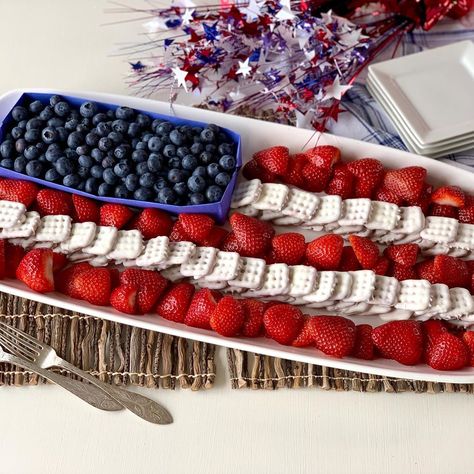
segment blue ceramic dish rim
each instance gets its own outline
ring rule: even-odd
[[[237,145],[236,154],[236,167],[220,201],[213,203],[187,206],[169,205],[154,202],[99,196],[62,185],[49,182],[43,179],[32,177],[0,166],[0,176],[8,178],[28,180],[49,188],[59,190],[104,202],[120,204],[140,208],[157,208],[174,214],[187,213],[207,214],[213,216],[220,222],[224,221],[230,208],[231,199],[237,180],[239,171],[242,166],[242,148],[240,135],[234,131],[216,124],[231,137],[232,141]],[[20,105],[27,98],[40,101],[44,103],[52,96],[56,94],[60,95],[73,105],[78,106],[86,100],[90,100],[98,104],[100,108],[115,110],[121,103],[113,104],[92,99],[86,96],[65,95],[60,92],[37,92],[21,91],[15,103],[9,107],[9,111],[0,118],[0,141],[2,140],[4,129],[9,123],[11,119],[11,112],[16,105]],[[205,127],[207,123],[154,112],[149,110],[141,109],[134,109],[151,117],[163,119],[175,124],[182,124]]]

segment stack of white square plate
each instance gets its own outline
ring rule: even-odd
[[[435,158],[462,151],[474,147],[474,42],[464,41],[375,64],[370,66],[367,81],[368,89],[392,120],[400,136],[409,149],[415,153]]]

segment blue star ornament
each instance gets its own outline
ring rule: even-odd
[[[216,22],[212,25],[203,24],[203,28],[206,39],[212,42],[217,40],[218,39],[220,35],[217,29],[217,22]]]

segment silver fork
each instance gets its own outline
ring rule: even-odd
[[[95,387],[80,381],[74,380],[41,368],[26,360],[11,354],[5,352],[0,345],[0,362],[9,363],[35,373],[67,390],[74,395],[91,405],[99,409],[107,411],[115,411],[122,410],[123,406],[111,398],[101,390]],[[0,335],[0,343],[3,339]]]
[[[0,341],[5,348],[8,343],[8,350],[16,355],[34,363],[44,369],[55,367],[61,367],[79,376],[97,387],[123,406],[138,416],[150,422],[158,424],[168,424],[173,422],[172,418],[169,412],[163,407],[154,401],[136,393],[114,387],[104,383],[59,357],[53,348],[18,329],[0,322]]]

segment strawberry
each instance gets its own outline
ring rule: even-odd
[[[398,281],[402,281],[412,279],[417,279],[417,273],[414,267],[403,265],[396,263],[394,263],[389,274],[398,280]]]
[[[344,357],[350,354],[354,347],[356,332],[354,323],[349,319],[338,316],[313,316],[310,321],[310,325],[309,329],[311,333],[317,349],[328,355],[338,358]]]
[[[354,177],[348,169],[347,165],[335,165],[334,170],[333,177],[329,182],[326,188],[326,193],[330,195],[339,195],[343,199],[347,199],[353,197],[355,191],[354,188]]]
[[[128,314],[136,314],[137,312],[136,303],[138,290],[135,286],[125,285],[120,285],[111,292],[110,299],[110,303],[112,307],[121,312]]]
[[[302,187],[306,190],[312,192],[320,192],[324,191],[328,183],[331,176],[331,170],[326,168],[318,167],[310,163],[306,163],[302,170],[303,182]]]
[[[363,158],[351,162],[347,164],[349,171],[356,177],[355,193],[355,197],[362,198],[370,198],[375,190],[381,182],[383,176],[384,170],[382,163],[378,160],[371,158]]]
[[[13,201],[22,203],[28,208],[36,198],[38,191],[38,187],[32,182],[24,180],[4,179],[0,179],[0,199],[2,200]]]
[[[450,18],[459,19],[465,16],[470,12],[473,7],[472,0],[462,0],[455,3],[452,3],[449,10],[447,14]]]
[[[80,273],[75,277],[74,288],[79,298],[95,305],[104,306],[108,306],[112,288],[110,271],[106,268],[94,268]]]
[[[230,232],[226,237],[222,243],[221,247],[221,250],[231,252],[239,252],[239,247],[236,235],[232,232]]]
[[[439,336],[443,334],[448,333],[448,329],[445,322],[440,320],[429,320],[422,323],[423,328],[425,336],[425,351],[431,348],[436,341]]]
[[[438,336],[430,347],[426,350],[426,361],[429,366],[437,370],[449,371],[450,370],[458,370],[468,365],[470,358],[468,348],[463,340],[449,333],[445,333]]]
[[[384,358],[392,359],[404,365],[415,365],[420,361],[423,348],[423,336],[421,324],[416,321],[391,321],[373,329],[372,339],[376,348]]]
[[[306,252],[306,257],[309,264],[315,267],[319,270],[336,270],[340,265],[343,249],[343,239],[341,236],[334,234],[326,234],[315,239],[307,245]]]
[[[80,299],[79,289],[76,285],[76,279],[79,274],[95,269],[87,262],[82,262],[80,263],[72,264],[72,265],[62,270],[55,275],[55,286],[58,291],[73,298]]]
[[[219,334],[226,337],[233,337],[238,335],[244,323],[245,317],[244,309],[240,301],[230,296],[225,296],[221,299],[220,299],[210,317],[210,322],[211,328]]]
[[[258,220],[252,217],[249,217],[239,213],[234,213],[229,220],[236,239],[238,243],[238,251],[242,256],[253,257],[262,257],[266,254],[272,238],[274,234],[274,230],[270,224]]]
[[[412,201],[418,199],[422,194],[424,187],[424,183],[427,173],[425,168],[414,166],[412,167],[407,167],[396,170],[391,170],[386,173],[383,182],[384,187],[388,190],[393,192],[398,196],[408,201]]]
[[[356,256],[352,247],[350,246],[344,246],[342,250],[342,255],[340,260],[340,264],[338,270],[341,271],[353,271],[360,270],[361,268],[360,264]]]
[[[215,226],[211,231],[207,237],[201,243],[202,246],[214,247],[220,249],[222,245],[229,233],[225,228]]]
[[[210,317],[217,305],[217,303],[221,295],[216,291],[208,289],[201,289],[195,293],[185,316],[184,323],[189,326],[205,329],[211,329],[210,322]]]
[[[363,269],[371,269],[376,265],[379,258],[379,249],[377,245],[368,238],[362,237],[355,235],[350,235],[348,239],[360,264]]]
[[[33,249],[27,253],[22,259],[16,271],[16,277],[36,292],[44,293],[54,291],[53,262],[53,252],[49,249]]]
[[[353,349],[351,355],[356,358],[366,360],[372,360],[374,357],[374,345],[372,339],[372,332],[373,330],[371,326],[367,324],[361,324],[356,326],[355,340]]]
[[[265,303],[255,299],[242,299],[241,302],[244,310],[245,316],[244,322],[242,328],[242,335],[245,337],[257,337],[261,335],[263,327],[263,319],[265,310],[267,309]]]
[[[275,146],[260,151],[254,154],[253,158],[260,167],[269,172],[276,175],[283,176],[286,174],[288,166],[289,160],[289,151],[287,147],[283,146]]]
[[[386,275],[388,271],[390,265],[390,261],[385,257],[381,256],[377,261],[375,265],[371,270],[373,270],[375,274],[380,275]]]
[[[431,202],[431,195],[433,190],[433,186],[425,183],[423,186],[421,194],[418,198],[414,199],[406,200],[405,203],[407,205],[420,207],[423,213],[427,215]]]
[[[172,230],[173,222],[170,216],[165,212],[155,208],[145,208],[133,219],[129,228],[139,230],[142,234],[145,240],[149,240],[158,236],[169,236]]]
[[[431,216],[436,216],[452,218],[457,219],[458,217],[458,209],[455,207],[449,205],[435,204],[430,205],[429,214]]]
[[[464,342],[467,347],[469,351],[469,365],[474,367],[474,331],[465,331],[462,337]]]
[[[310,326],[310,322],[312,317],[308,315],[303,315],[304,319],[303,327],[301,329],[298,335],[291,345],[294,347],[305,347],[314,346],[314,341]]]
[[[53,252],[53,272],[55,273],[59,271],[65,267],[67,265],[68,261],[67,257],[65,254],[61,254],[56,252]]]
[[[98,224],[100,219],[100,212],[99,207],[95,201],[91,199],[75,194],[72,195],[73,213],[73,218],[75,222],[93,222]]]
[[[36,206],[38,211],[42,216],[49,215],[71,215],[72,213],[71,199],[70,195],[64,192],[51,189],[41,189],[36,196]]]
[[[276,304],[265,311],[263,320],[266,333],[271,338],[280,344],[285,345],[290,345],[298,336],[304,324],[304,318],[299,308],[286,304]]]
[[[395,192],[390,191],[383,187],[382,187],[378,189],[377,189],[374,195],[374,199],[378,201],[380,201],[392,203],[397,205],[400,206],[403,204],[403,198],[394,193]]]
[[[417,263],[414,268],[417,275],[419,279],[423,279],[428,281],[433,284],[437,282],[436,281],[433,272],[433,266],[434,262],[433,259],[428,259]]]
[[[100,209],[100,219],[99,223],[103,226],[112,226],[118,229],[122,229],[132,217],[134,215],[132,210],[126,206],[118,204],[105,203],[107,204],[102,205]]]
[[[199,244],[207,238],[213,228],[215,223],[213,218],[204,214],[180,214],[178,220],[181,224],[183,231],[187,235],[187,239],[195,243]]]
[[[460,209],[458,213],[459,219],[460,222],[470,224],[474,224],[474,205],[470,205],[470,206]]]
[[[434,257],[433,266],[433,277],[437,283],[443,283],[449,286],[450,288],[457,287],[469,288],[471,281],[469,269],[465,261],[457,258],[445,255],[438,255]]]
[[[276,180],[276,175],[271,173],[259,166],[256,160],[251,160],[244,165],[242,169],[242,174],[247,180],[258,179],[265,183],[274,183]]]
[[[6,274],[6,241],[2,239],[1,241],[0,239],[0,279],[1,279],[5,278]]]
[[[414,266],[416,262],[418,256],[419,250],[419,245],[411,243],[405,244],[391,245],[384,250],[384,255],[392,261],[401,265],[410,266]]]
[[[168,320],[180,323],[183,323],[187,311],[194,293],[194,287],[192,284],[185,282],[181,282],[173,285],[160,300],[157,306],[156,311],[158,315]]]
[[[472,273],[471,276],[471,281],[470,290],[471,294],[473,294],[474,296],[474,273]]]
[[[298,155],[291,156],[289,161],[287,174],[283,178],[285,183],[297,187],[302,188],[304,185],[303,169],[307,162],[307,158],[305,154],[296,154]]]
[[[341,155],[340,150],[336,147],[329,145],[323,145],[321,146],[317,146],[306,151],[305,154],[309,162],[318,167],[326,168],[328,169],[332,168],[335,164],[341,160]]]
[[[444,186],[435,190],[431,196],[431,202],[435,204],[460,208],[464,206],[466,197],[464,191],[460,187],[454,186]]]
[[[177,242],[181,241],[185,241],[187,240],[187,236],[185,232],[181,222],[180,221],[176,221],[173,226],[171,232],[169,236],[170,241]]]
[[[298,265],[302,260],[306,251],[306,246],[304,237],[298,233],[286,233],[273,237],[271,243],[272,251],[272,258],[275,263],[285,263],[288,265]]]
[[[25,250],[21,246],[17,246],[12,244],[7,241],[2,240],[5,244],[4,252],[5,256],[5,276],[12,278],[16,278],[16,270],[18,266],[25,254]]]

